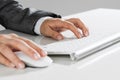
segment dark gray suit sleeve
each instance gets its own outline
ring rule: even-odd
[[[48,12],[40,10],[34,10],[30,8],[26,8],[24,9],[17,1],[13,0],[0,0],[0,24],[4,26],[5,28],[14,30],[30,34],[35,34],[34,31],[34,27],[36,23],[38,20],[39,19],[43,17],[47,17],[47,16],[55,18],[61,18],[61,16],[53,13],[52,12]]]

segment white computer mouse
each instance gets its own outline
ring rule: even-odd
[[[17,56],[27,65],[25,66],[31,67],[40,68],[49,66],[53,61],[50,57],[46,56],[47,57],[42,57],[38,60],[34,60],[28,56],[21,52],[16,52]]]

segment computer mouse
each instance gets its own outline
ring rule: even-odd
[[[21,52],[18,52],[16,53],[19,58],[24,62],[26,66],[36,68],[40,68],[49,66],[53,61],[50,57],[47,56],[43,57],[42,57],[38,60],[34,60],[28,56]]]

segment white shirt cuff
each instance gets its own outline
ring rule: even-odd
[[[46,19],[51,18],[53,17],[42,17],[44,18],[40,18],[37,22],[35,26],[34,31],[36,34],[41,35],[41,32],[40,31],[41,25]]]

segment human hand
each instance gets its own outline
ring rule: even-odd
[[[47,19],[42,23],[40,31],[43,35],[48,37],[52,37],[53,39],[60,40],[64,39],[63,35],[59,33],[66,30],[67,30],[67,29],[72,31],[75,35],[77,38],[85,37],[89,35],[89,32],[85,25],[84,25],[80,19],[76,18],[72,18],[65,20],[58,18],[49,18],[51,19]],[[78,30],[78,27],[82,32],[81,34]]]
[[[23,69],[25,66],[25,64],[16,56],[14,52],[17,51],[21,51],[30,57],[35,60],[37,60],[41,57],[47,56],[46,55],[46,54],[38,45],[31,41],[25,38],[18,36],[15,34],[0,34],[0,64],[2,64],[9,67]]]

